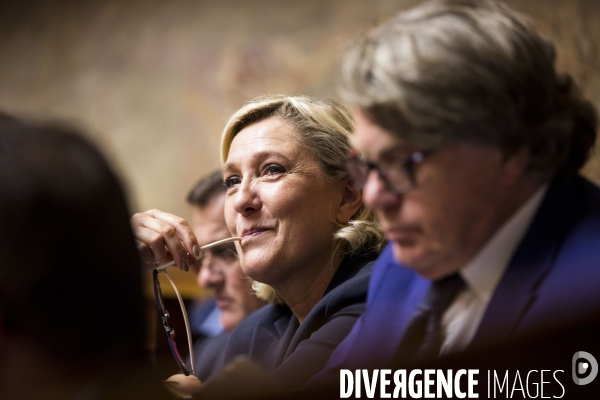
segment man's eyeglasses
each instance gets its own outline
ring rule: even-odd
[[[203,251],[202,250],[200,257],[198,257],[196,263],[190,266],[192,271],[197,274],[207,261],[210,269],[218,265],[224,267],[226,267],[239,260],[236,248],[234,243],[228,242]]]
[[[398,194],[406,193],[415,188],[415,167],[427,157],[435,153],[438,149],[426,149],[428,150],[417,151],[407,156],[399,157],[394,157],[375,163],[368,162],[362,159],[356,150],[351,150],[348,160],[346,162],[346,168],[349,175],[355,188],[362,190],[365,185],[371,170],[376,170],[380,178],[384,183],[389,191]]]

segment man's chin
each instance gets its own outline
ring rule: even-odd
[[[442,257],[442,254],[430,251],[425,251],[415,246],[406,246],[393,242],[392,247],[394,259],[403,267],[410,269],[425,278],[434,280],[442,278],[457,271],[457,269],[452,266],[457,264],[452,262],[455,261],[448,255]]]
[[[230,313],[225,313],[222,315],[221,322],[222,325],[225,330],[230,332],[234,330],[237,326],[244,318],[245,316],[238,313],[234,313],[228,312]]]
[[[404,267],[411,269],[418,273],[422,275],[427,275],[426,273],[427,269],[423,254],[420,250],[416,245],[408,245],[401,243],[393,242],[392,247],[394,259],[400,264]]]
[[[394,241],[393,240],[392,245],[393,255],[396,261],[406,267],[412,268],[415,263],[419,259],[417,246],[414,243],[408,244],[404,242]]]

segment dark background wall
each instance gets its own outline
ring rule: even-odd
[[[24,0],[0,3],[0,109],[29,117],[66,119],[88,130],[117,166],[128,187],[133,211],[157,208],[187,217],[190,212],[184,201],[187,191],[199,177],[219,166],[218,150],[220,133],[227,117],[247,100],[264,93],[307,94],[319,97],[337,98],[334,81],[337,60],[345,44],[363,30],[420,1],[400,0],[308,0],[304,1],[250,0],[110,0],[102,1],[80,0]],[[541,27],[557,43],[559,69],[573,74],[589,98],[600,107],[600,2],[596,0],[510,0],[511,6],[533,16]],[[585,167],[585,174],[600,184],[600,159],[596,157]]]

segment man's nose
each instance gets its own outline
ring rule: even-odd
[[[365,204],[374,210],[392,207],[398,205],[401,196],[390,191],[387,187],[384,181],[376,169],[369,171],[366,181],[363,188],[363,200]]]
[[[215,289],[223,286],[224,282],[224,276],[220,266],[218,260],[210,254],[206,254],[200,266],[199,272],[197,277],[197,281],[200,286],[206,289]]]

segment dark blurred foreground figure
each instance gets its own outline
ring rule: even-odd
[[[98,151],[75,132],[51,126],[32,126],[0,114],[0,300],[0,395],[1,399],[82,399],[161,398],[164,391],[159,381],[153,384],[145,363],[145,326],[140,261],[129,224],[129,217],[125,199],[116,177]]]
[[[393,362],[397,365],[419,363],[438,356],[531,335],[543,335],[547,330],[567,326],[600,314],[600,189],[577,174],[595,143],[597,119],[593,106],[582,98],[572,79],[554,70],[555,50],[551,43],[535,31],[530,20],[499,2],[431,1],[403,13],[359,38],[349,49],[342,63],[342,90],[346,100],[354,105],[356,125],[353,143],[358,154],[347,162],[355,183],[364,189],[364,202],[376,211],[390,243],[374,266],[365,313],[330,358],[327,368],[339,379],[336,368],[383,368]]]

